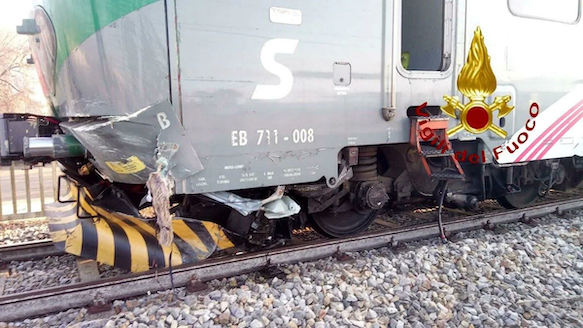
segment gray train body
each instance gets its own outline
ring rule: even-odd
[[[493,96],[509,94],[516,109],[506,119],[504,127],[511,136],[527,120],[530,104],[535,100],[543,110],[574,88],[582,76],[583,64],[575,58],[578,45],[563,40],[576,40],[583,32],[581,25],[526,18],[512,13],[508,1],[317,1],[299,4],[282,1],[228,1],[224,2],[175,0],[154,2],[131,12],[99,30],[70,53],[58,75],[54,104],[59,107],[59,117],[96,117],[129,115],[159,102],[182,123],[186,137],[202,166],[192,165],[191,169],[200,171],[192,175],[180,174],[184,179],[177,184],[177,193],[199,193],[311,182],[324,178],[329,182],[338,181],[338,153],[347,146],[407,143],[409,138],[408,107],[421,104],[444,105],[443,95],[461,95],[456,87],[457,76],[465,61],[475,27],[481,26],[499,85]],[[148,174],[117,174],[104,164],[105,160],[122,162],[132,155],[145,156],[137,149],[133,150],[131,139],[115,144],[101,139],[99,146],[124,150],[95,164],[113,181],[128,183],[144,183]],[[505,140],[488,131],[482,135],[460,134],[459,139],[482,139],[490,150]],[[410,51],[410,71],[402,68],[401,53]],[[92,135],[76,137],[93,153]],[[394,115],[390,121],[383,120],[382,108],[391,108]],[[141,125],[131,133],[140,136]],[[170,126],[177,134],[181,126]]]
[[[171,202],[179,207],[176,213],[186,218],[217,217],[214,221],[243,236],[260,236],[261,241],[280,228],[270,219],[290,217],[302,227],[310,218],[329,236],[347,236],[366,229],[381,208],[427,197],[472,209],[479,200],[494,198],[508,208],[526,207],[553,188],[568,190],[583,180],[583,100],[581,48],[580,0],[566,0],[555,3],[539,0],[406,0],[329,1],[241,0],[207,1],[175,0],[89,1],[39,0],[32,20],[25,21],[18,32],[31,35],[33,55],[46,94],[55,112],[54,118],[40,118],[44,130],[16,145],[9,141],[0,145],[1,159],[26,158],[31,162],[59,159],[67,175],[80,186],[100,190],[92,205],[109,206],[109,210],[139,216],[137,210],[152,201],[145,186],[155,171],[172,181]],[[15,123],[5,117],[2,135]]]

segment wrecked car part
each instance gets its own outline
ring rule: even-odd
[[[463,194],[459,194],[447,193],[445,199],[445,201],[454,205],[458,207],[474,211],[478,209],[478,198],[473,195]]]
[[[79,168],[78,171],[79,175],[84,176],[90,175],[94,168],[93,164],[89,163],[88,163]]]
[[[278,199],[264,205],[263,210],[265,211],[264,215],[269,219],[278,219],[292,216],[300,212],[301,208],[297,203],[287,196],[283,196],[281,199]]]
[[[200,160],[177,117],[172,105],[167,101],[163,101],[125,116],[106,116],[95,119],[63,123],[61,125],[65,131],[73,135],[94,157],[93,163],[101,172],[112,180],[118,182],[132,184],[144,184],[149,179],[149,174],[157,170],[156,162],[161,157],[167,156],[169,174],[177,181],[181,181],[203,170]]]
[[[67,135],[54,135],[50,137],[24,137],[23,148],[24,158],[41,157],[47,157],[55,159],[78,157],[85,157],[86,153],[84,148],[73,136]]]
[[[235,210],[230,210],[228,217],[224,226],[226,229],[235,233],[242,236],[247,236],[250,231],[252,223],[256,220],[256,217],[252,215],[244,216],[239,212]]]
[[[155,268],[161,268],[169,266],[169,256],[172,251],[172,266],[200,261],[209,257],[217,251],[228,249],[242,244],[242,238],[222,228],[218,224],[206,221],[184,218],[176,218],[172,221],[174,240],[169,246],[161,246],[156,239],[156,231],[153,226],[135,217],[117,213],[111,213],[98,206],[89,205],[87,197],[81,197],[80,204],[85,211],[97,217],[89,219],[80,219],[76,212],[77,201],[66,203],[56,203],[47,205],[46,209],[51,237],[57,248],[69,253],[98,261],[110,265],[135,272],[145,271]]]
[[[279,186],[274,194],[263,200],[258,200],[242,197],[230,192],[217,192],[202,194],[205,196],[230,207],[234,209],[244,216],[247,216],[262,209],[265,213],[265,217],[272,219],[288,217],[297,214],[301,209],[300,205],[287,196],[283,196],[285,189],[283,186]]]
[[[266,204],[268,203],[282,198],[284,194],[285,190],[285,186],[279,186],[275,189],[277,190],[269,197],[261,201],[262,204]]]
[[[250,244],[264,247],[272,244],[273,238],[275,234],[276,228],[276,221],[270,220],[262,215],[258,215],[254,220],[251,225],[249,234],[247,236],[247,240]]]
[[[114,185],[105,186],[101,184],[97,184],[88,188],[89,194],[94,195],[93,199],[88,200],[91,206],[100,207],[110,212],[116,212],[136,217],[140,217],[141,215],[124,191]]]
[[[205,196],[220,203],[224,204],[236,210],[244,216],[250,215],[250,214],[259,210],[262,204],[260,200],[256,200],[245,198],[229,192],[215,192],[211,193],[202,194]]]

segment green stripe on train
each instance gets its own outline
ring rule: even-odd
[[[48,13],[54,25],[57,37],[57,57],[56,74],[58,75],[64,62],[69,56],[69,54],[91,36],[101,29],[133,11],[160,0],[43,0],[41,5]]]

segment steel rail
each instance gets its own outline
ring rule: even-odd
[[[436,223],[428,223],[417,226],[401,228],[396,230],[371,233],[342,239],[319,241],[257,252],[208,260],[197,264],[177,267],[173,271],[173,279],[176,287],[184,286],[191,280],[205,281],[230,277],[263,269],[272,266],[315,260],[331,256],[339,252],[350,252],[389,246],[397,242],[404,242],[439,236],[439,230]],[[103,299],[109,301],[124,299],[162,290],[167,290],[171,287],[168,269],[111,278],[88,283],[74,284],[36,291],[10,295],[0,297],[0,321],[8,322],[60,311],[87,306],[96,299]],[[565,211],[583,208],[583,197],[546,204],[538,205],[527,209],[513,210],[500,213],[487,213],[445,220],[444,227],[451,233],[470,230],[488,225],[514,222],[542,216],[554,213],[561,214]]]
[[[66,253],[56,248],[51,239],[46,239],[44,240],[36,241],[16,244],[14,245],[4,245],[0,246],[0,262],[21,261],[40,259],[50,256],[60,256]]]

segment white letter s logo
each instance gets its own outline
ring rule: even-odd
[[[294,53],[298,43],[298,40],[290,39],[280,39],[273,39],[266,42],[261,51],[260,57],[262,64],[267,71],[279,77],[281,81],[279,85],[258,85],[253,94],[252,99],[271,100],[284,98],[290,93],[293,87],[293,73],[285,66],[276,62],[274,56],[279,53],[290,54]]]

